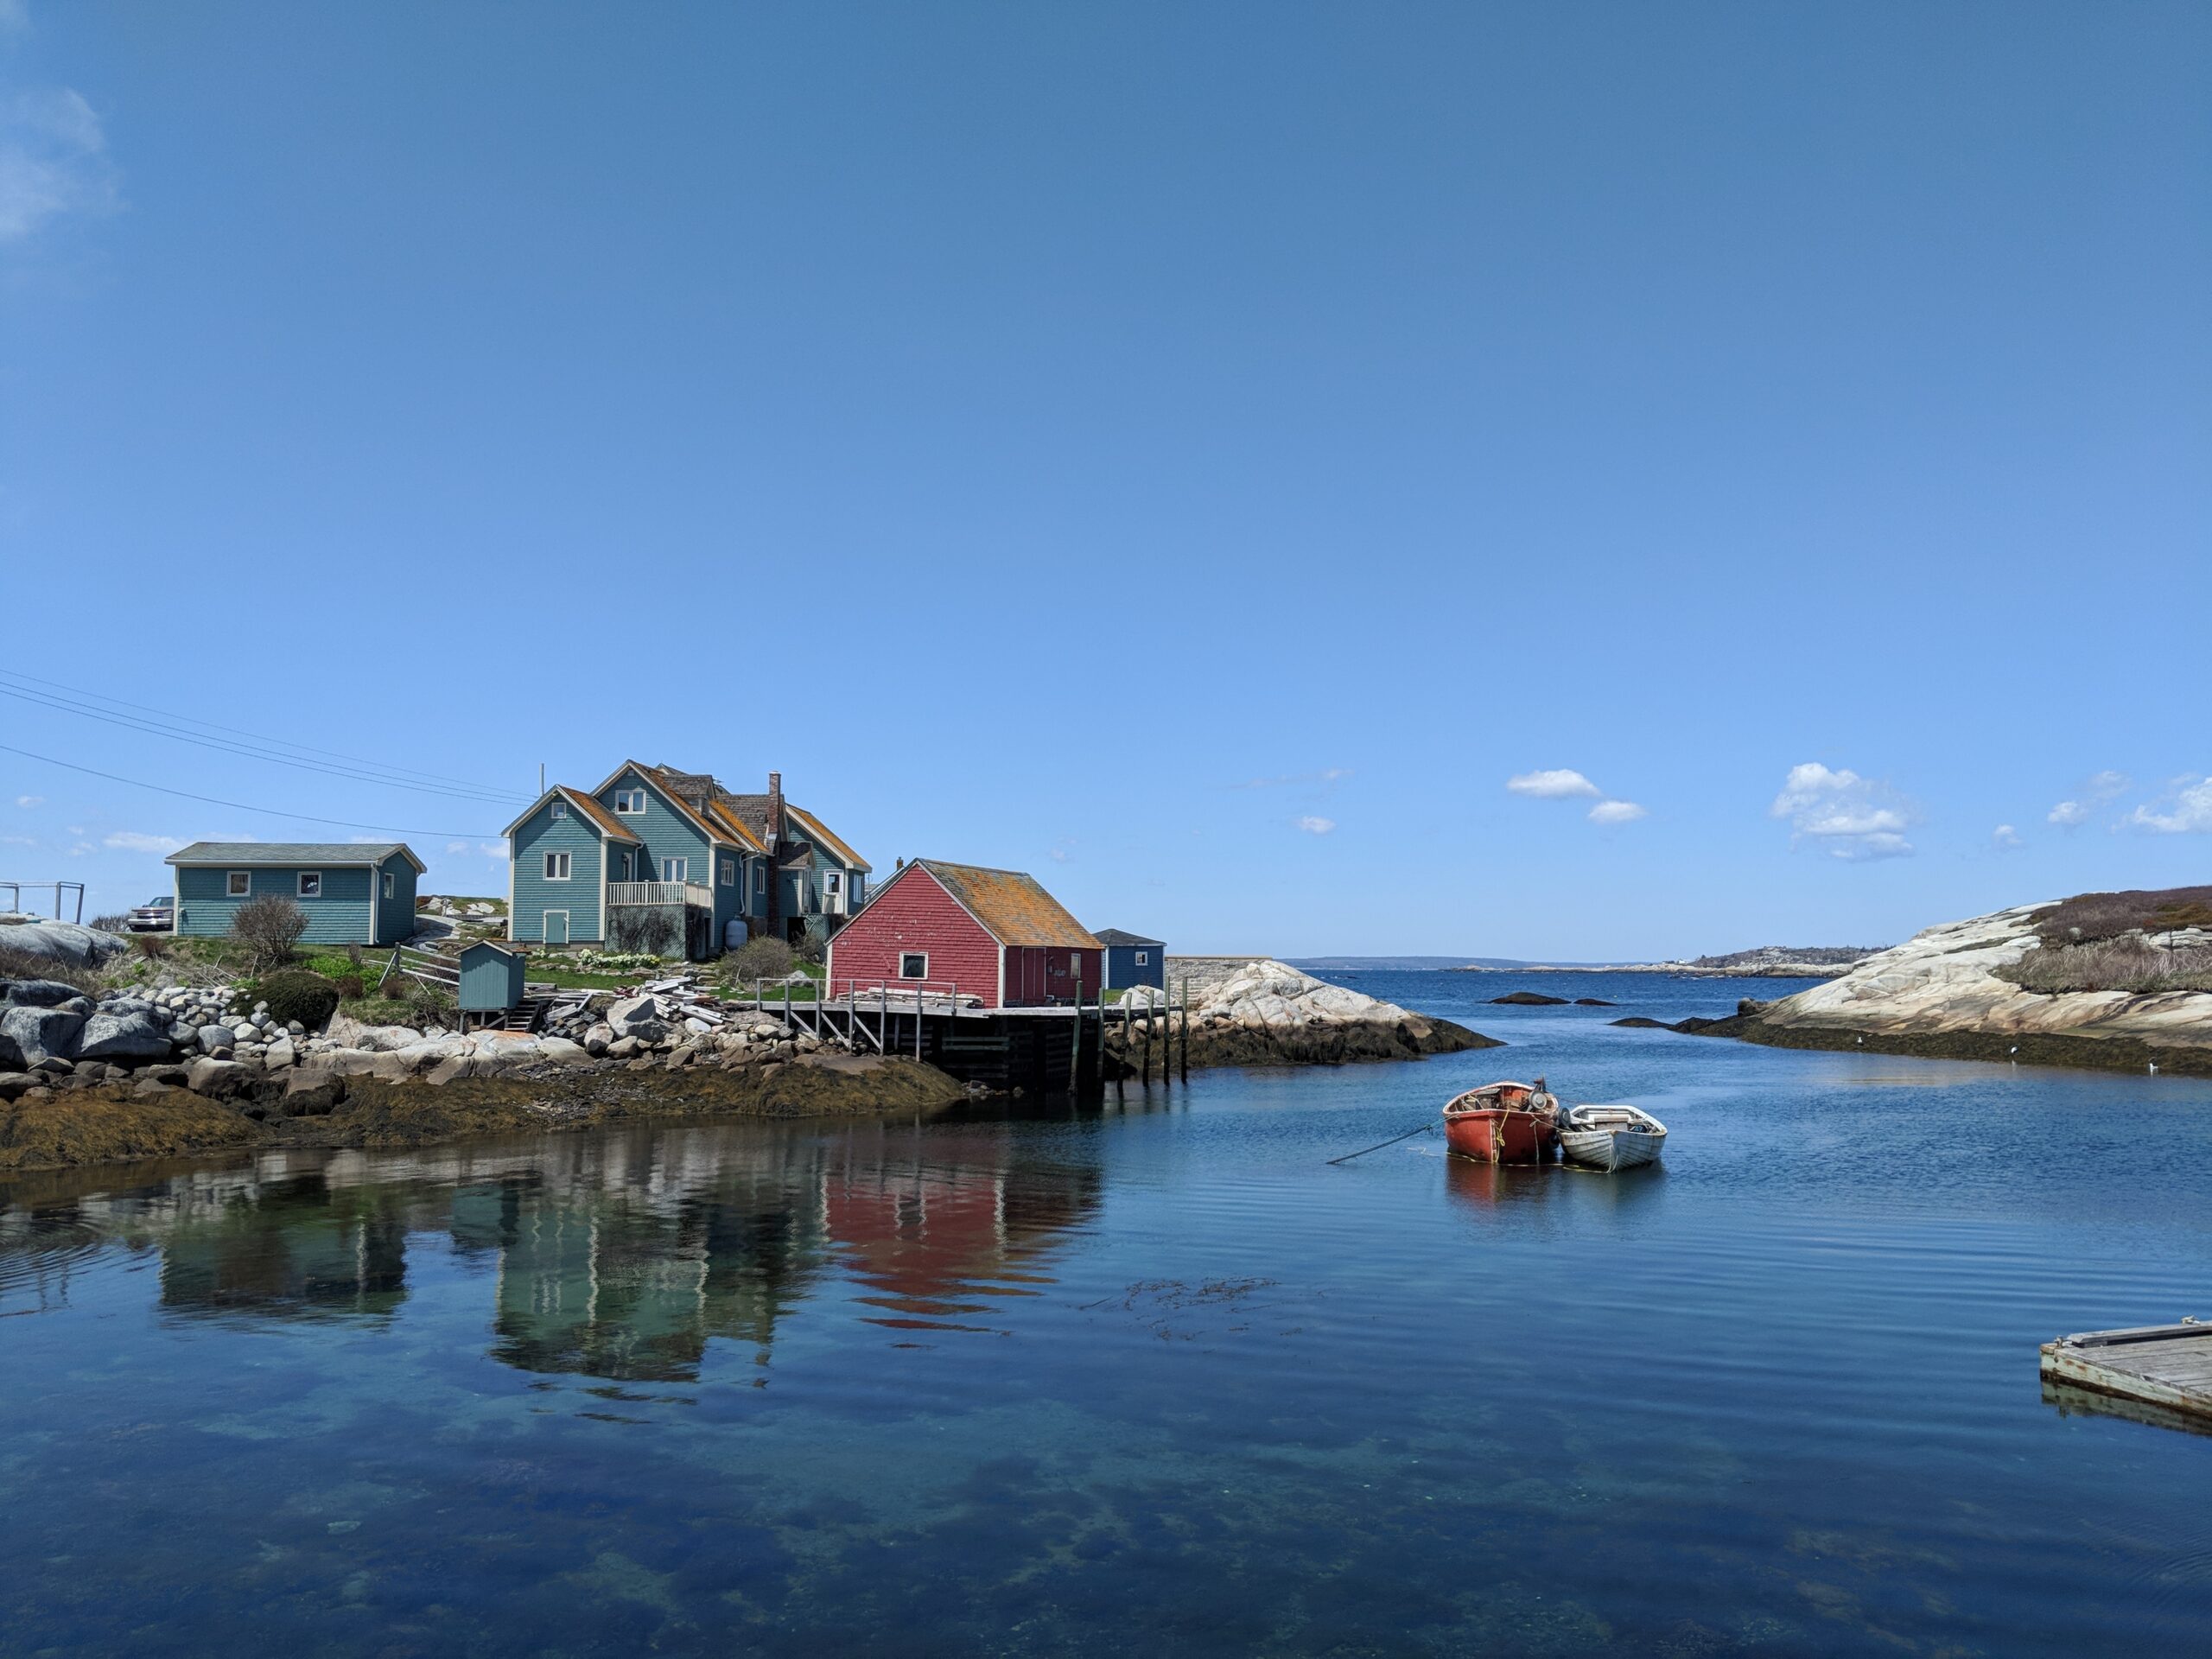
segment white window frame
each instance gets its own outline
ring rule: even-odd
[[[549,816],[551,820],[558,821],[568,819],[569,813],[568,803],[563,799],[556,798],[550,804]]]
[[[765,895],[766,889],[766,868],[765,863],[756,861],[753,866],[753,892],[757,896]]]
[[[664,856],[660,860],[661,881],[664,884],[688,884],[689,856]]]
[[[296,873],[296,897],[305,899],[320,899],[322,895],[322,872],[302,870]]]
[[[1134,959],[1135,966],[1144,967],[1149,965],[1149,952],[1145,950],[1139,950],[1135,953]]]
[[[617,814],[626,816],[643,816],[646,810],[646,791],[643,786],[615,790],[614,810]]]
[[[722,858],[720,861],[720,886],[734,889],[736,885],[737,861],[733,858]]]
[[[394,899],[396,895],[396,873],[389,870],[381,873],[381,897],[387,900]]]
[[[842,896],[842,873],[835,870],[826,870],[822,873],[823,895],[825,899]]]
[[[226,898],[247,898],[251,896],[251,871],[227,871]]]
[[[572,879],[572,854],[567,851],[548,851],[543,854],[543,880],[550,881],[566,881]]]
[[[899,978],[904,981],[926,981],[929,976],[929,954],[925,951],[901,951],[899,960]],[[907,972],[907,963],[917,960],[921,963],[921,971],[918,974]]]

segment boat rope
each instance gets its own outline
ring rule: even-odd
[[[1398,1143],[1414,1135],[1433,1131],[1435,1126],[1434,1121],[1431,1120],[1388,1141],[1326,1161],[1329,1165],[1337,1165]]]

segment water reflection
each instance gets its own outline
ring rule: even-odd
[[[628,1381],[695,1382],[716,1338],[766,1366],[781,1324],[835,1283],[877,1325],[901,1332],[998,1329],[994,1311],[1052,1282],[1050,1256],[1098,1209],[1097,1167],[1024,1154],[1003,1125],[978,1124],[926,1134],[888,1125],[783,1133],[747,1127],[660,1131],[419,1154],[273,1154],[229,1171],[203,1171],[0,1210],[0,1312],[67,1305],[69,1265],[99,1239],[159,1253],[160,1308],[173,1319],[383,1319],[407,1299],[410,1252],[429,1243],[489,1268],[491,1355],[518,1370]]]

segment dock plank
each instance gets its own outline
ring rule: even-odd
[[[2040,1371],[2047,1381],[2060,1381],[2082,1389],[2159,1406],[2169,1410],[2212,1418],[2212,1325],[2185,1324],[2086,1333],[2061,1338],[2040,1348]]]

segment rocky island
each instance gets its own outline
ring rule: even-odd
[[[1862,1050],[1932,1056],[2212,1074],[2212,887],[2083,894],[2056,903],[2030,904],[1929,929],[1830,982],[1770,1003],[1746,1001],[1732,1020],[1684,1022],[1675,1027],[1781,1046]]]

